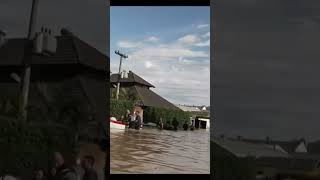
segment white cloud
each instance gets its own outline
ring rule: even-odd
[[[131,70],[155,86],[157,88],[151,89],[174,104],[206,105],[210,105],[210,69],[209,52],[202,50],[195,50],[191,47],[198,46],[202,46],[209,45],[207,41],[202,42],[200,38],[196,35],[187,35],[172,42],[164,43],[153,41],[153,43],[149,43],[145,40],[150,38],[146,38],[139,42],[135,43],[131,43],[123,44],[130,48],[135,47],[135,49],[130,49],[129,58],[123,62],[123,69]],[[111,72],[118,72],[119,60],[113,58],[110,63]]]
[[[145,62],[145,67],[148,69],[152,67],[153,66],[152,62],[148,61]]]
[[[118,47],[123,48],[137,48],[141,46],[142,44],[139,42],[124,41],[121,41],[117,43]]]
[[[158,38],[154,36],[151,36],[145,39],[147,40],[144,41],[149,42],[150,42],[154,43],[159,41],[159,38]]]
[[[196,43],[200,41],[200,38],[198,36],[194,35],[190,35],[192,34],[188,35],[187,35],[180,38],[178,40],[179,43],[182,43],[186,45],[192,44]]]
[[[169,47],[148,47],[140,49],[136,51],[129,55],[130,59],[134,61],[145,61],[150,60],[159,61],[176,60],[180,57],[195,58],[200,58],[209,57],[208,53],[204,51],[197,51],[185,48],[176,47],[172,46],[167,46]]]
[[[201,24],[196,27],[199,29],[205,28],[209,26],[209,24]]]
[[[204,42],[200,42],[196,44],[196,46],[203,47],[210,46],[210,40],[208,40]]]
[[[202,35],[203,39],[204,38],[210,37],[210,32],[205,33],[207,34]]]

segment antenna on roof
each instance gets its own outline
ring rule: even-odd
[[[120,57],[119,71],[118,78],[117,89],[116,98],[118,101],[120,86],[120,80],[121,72],[122,58],[128,58],[128,56],[122,53],[121,54],[118,50],[114,52],[116,53],[115,54],[119,55]]]

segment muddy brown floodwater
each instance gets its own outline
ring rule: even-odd
[[[177,174],[210,174],[210,145],[209,141],[210,135],[208,130],[181,131],[171,131],[146,128],[138,131],[133,129],[119,130],[110,130],[111,139],[110,141],[111,145],[110,156],[110,173],[113,174],[129,173],[136,174],[142,173],[151,174],[159,174],[163,173],[170,174],[172,173]]]

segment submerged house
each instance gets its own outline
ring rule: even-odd
[[[0,159],[0,171],[3,172],[1,168],[9,168],[2,165],[13,163],[12,159],[17,159],[16,164],[13,164],[9,172],[18,176],[28,177],[35,166],[41,167],[47,169],[50,163],[48,161],[52,159],[52,151],[56,150],[64,153],[66,159],[72,165],[76,157],[87,155],[91,155],[95,157],[96,161],[96,169],[99,175],[99,179],[103,179],[105,166],[107,163],[106,151],[108,139],[108,130],[109,125],[106,121],[108,105],[108,100],[106,94],[109,90],[106,85],[109,77],[108,57],[76,36],[71,32],[63,28],[60,35],[56,36],[51,35],[51,31],[47,29],[38,33],[32,41],[25,38],[15,38],[7,39],[4,32],[0,34],[0,122],[2,128],[4,122],[16,121],[19,125],[17,118],[21,84],[23,76],[23,70],[26,64],[30,65],[31,69],[29,92],[29,100],[27,106],[27,125],[30,133],[39,134],[42,139],[37,141],[32,139],[39,139],[36,135],[25,137],[18,134],[16,138],[24,137],[22,144],[18,145],[14,142],[15,149],[34,149],[29,150],[31,154],[25,156],[24,152],[16,151],[9,154],[6,160]],[[0,143],[0,149],[5,149],[1,147],[11,146],[8,140],[8,143]],[[21,167],[22,160],[28,162],[25,167]],[[28,141],[30,137],[33,145],[39,148],[33,148]],[[41,144],[46,145],[41,150]],[[4,132],[0,131],[1,136]],[[69,149],[72,145],[73,149]]]
[[[143,110],[147,107],[154,107],[171,109],[175,110],[179,110],[179,108],[151,90],[150,88],[155,88],[155,86],[151,84],[136,74],[131,71],[127,72],[129,73],[122,73],[122,77],[118,74],[111,74],[110,79],[111,95],[112,97],[114,92],[115,93],[118,80],[120,81],[120,90],[121,88],[120,96],[121,94],[127,97],[124,98],[136,99],[135,100],[135,106],[134,110],[139,110],[142,114],[142,118],[143,116]]]
[[[192,116],[191,121],[190,123],[196,127],[194,128],[210,129],[210,112],[205,109],[207,107],[205,106],[201,107],[193,106],[182,105],[178,104],[177,107],[186,112],[190,112]],[[203,110],[204,108],[205,110]]]

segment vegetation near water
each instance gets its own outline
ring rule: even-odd
[[[180,126],[181,128],[185,121],[189,122],[191,114],[192,113],[181,111],[183,110],[176,109],[178,110],[171,109],[152,107],[148,107],[144,109],[143,114],[144,122],[147,123],[147,122],[158,123],[158,122],[161,116],[163,118],[163,122],[169,121],[171,122],[175,117],[179,123],[179,128]],[[110,102],[110,114],[118,119],[122,118],[120,117],[126,115],[127,110],[132,110],[134,105],[134,101],[123,100],[119,100],[111,99]]]

